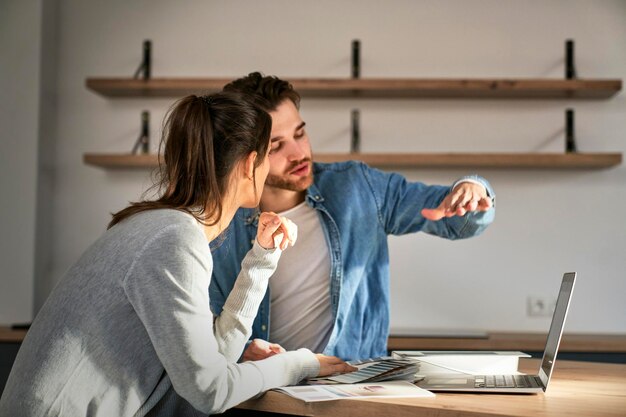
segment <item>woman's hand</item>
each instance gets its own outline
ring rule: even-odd
[[[283,353],[286,351],[283,347],[278,344],[268,342],[262,339],[254,339],[249,345],[244,352],[243,357],[243,361],[255,361],[265,359],[272,356],[276,354]]]
[[[242,357],[243,361],[255,361],[265,359],[280,353],[284,353],[285,349],[278,344],[270,343],[261,339],[254,339],[246,349]],[[338,358],[333,356],[328,356],[321,354],[317,354],[315,355],[320,365],[320,369],[317,376],[321,377],[328,376],[335,374],[347,373],[355,371],[359,368],[350,365]]]
[[[347,373],[352,372],[357,370],[357,368],[348,364],[342,360],[336,357],[332,356],[328,356],[321,354],[315,354],[320,364],[320,369],[318,377],[322,377],[340,373]]]
[[[431,209],[424,209],[420,212],[425,218],[433,221],[437,221],[445,217],[462,216],[469,212],[478,211],[488,211],[492,206],[492,200],[488,195],[484,186],[470,182],[461,182],[448,194],[437,208]]]
[[[268,249],[280,248],[282,250],[294,245],[297,239],[297,226],[287,218],[278,215],[272,212],[264,212],[259,216],[257,235],[257,240],[263,248]]]

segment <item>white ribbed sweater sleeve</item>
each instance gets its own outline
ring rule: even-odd
[[[158,233],[148,239],[138,253],[124,280],[124,289],[130,302],[143,324],[158,357],[169,377],[176,392],[201,412],[209,414],[219,413],[244,401],[268,389],[283,385],[293,384],[304,378],[316,375],[319,370],[319,363],[313,354],[305,349],[277,355],[262,361],[239,364],[230,362],[219,352],[218,344],[214,335],[208,297],[208,286],[212,269],[212,260],[204,234],[196,225],[179,223],[166,226]],[[240,295],[231,299],[230,314],[251,313],[248,302],[243,300]],[[255,284],[242,280],[240,292],[251,286],[259,291],[254,272],[249,278]],[[255,266],[264,263],[257,260],[252,261]],[[243,337],[236,332],[233,337],[237,339]],[[232,318],[236,322],[243,322],[242,318]],[[219,326],[224,326],[229,319],[225,319]]]
[[[239,359],[250,336],[253,322],[267,289],[269,279],[276,269],[281,253],[280,249],[266,250],[255,240],[253,247],[243,259],[241,271],[237,278],[236,282],[225,303],[221,314],[214,320],[214,332],[220,351],[226,358],[228,362],[235,362]]]

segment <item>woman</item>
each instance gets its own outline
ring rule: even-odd
[[[163,135],[165,165],[161,170],[161,198],[135,203],[114,215],[107,232],[88,249],[57,286],[39,313],[21,347],[0,402],[0,416],[78,415],[117,416],[168,415],[181,397],[202,413],[218,413],[268,389],[297,382],[303,378],[353,370],[338,358],[316,355],[305,349],[276,355],[258,362],[236,363],[249,336],[252,322],[282,250],[295,241],[295,225],[273,213],[261,213],[256,242],[243,263],[242,271],[221,315],[214,322],[209,310],[208,289],[213,260],[207,243],[216,239],[225,229],[239,207],[256,207],[269,168],[268,155],[271,118],[236,93],[220,93],[205,97],[188,96],[177,103],[168,116]]]

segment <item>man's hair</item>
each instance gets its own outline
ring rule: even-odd
[[[235,80],[224,86],[223,91],[234,91],[242,93],[251,97],[257,105],[267,112],[275,111],[278,106],[286,99],[291,100],[298,109],[300,102],[300,96],[290,83],[275,76],[265,76],[259,72],[253,72],[246,76]]]

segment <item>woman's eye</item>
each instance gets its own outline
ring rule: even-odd
[[[295,133],[294,138],[299,139],[303,137],[305,133],[303,129],[302,131],[296,132],[296,135]]]

